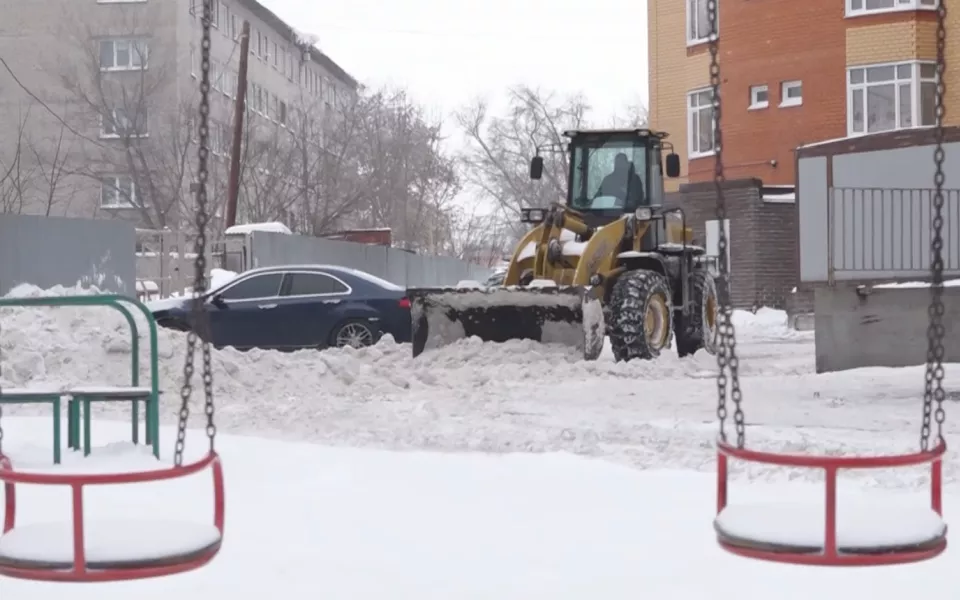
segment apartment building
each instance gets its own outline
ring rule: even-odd
[[[936,0],[717,0],[721,76],[723,156],[728,179],[757,178],[770,185],[793,185],[795,181],[795,150],[798,146],[833,139],[933,125],[936,76]],[[669,132],[682,161],[682,178],[670,182],[672,190],[685,183],[712,179],[715,149],[713,96],[710,87],[708,0],[648,0],[650,125]],[[947,85],[946,119],[949,124],[960,123],[960,88]],[[960,43],[948,43],[946,81],[960,81]],[[948,40],[960,34],[960,12],[948,15]]]
[[[202,0],[0,0],[0,53],[18,79],[0,70],[0,166],[20,165],[30,174],[0,185],[0,211],[69,216],[125,218],[147,227],[176,227],[192,208],[191,185],[195,180]],[[210,140],[214,158],[211,165],[211,194],[223,200],[240,55],[240,34],[244,20],[251,25],[247,99],[248,144],[269,144],[271,136],[292,135],[309,120],[324,122],[337,105],[348,102],[357,94],[358,82],[288,24],[255,0],[216,0],[214,6],[211,70]]]

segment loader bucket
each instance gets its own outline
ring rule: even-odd
[[[410,289],[407,294],[411,302],[413,356],[454,343],[459,340],[475,336],[486,342],[504,342],[514,339],[529,339],[543,343],[562,344],[580,349],[587,361],[598,358],[603,345],[605,331],[600,300],[593,297],[588,288],[570,286],[536,288],[514,287],[500,287],[479,289],[437,288]]]

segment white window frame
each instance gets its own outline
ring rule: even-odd
[[[100,117],[100,131],[99,135],[101,139],[119,139],[123,137],[134,138],[144,138],[149,137],[148,114],[143,117],[143,131],[121,131],[118,124],[122,120],[126,120],[126,114],[127,110],[123,108],[116,108],[112,110],[112,123],[102,115]],[[107,131],[106,126],[118,125],[113,131]]]
[[[781,82],[781,97],[779,107],[783,108],[800,106],[803,104],[802,89],[802,80],[789,80]],[[790,89],[796,89],[796,87],[800,89],[801,94],[799,98],[791,98],[788,94]]]
[[[705,106],[692,106],[693,99],[706,92],[712,93],[712,88],[702,88],[688,92],[686,99],[687,129],[688,158],[693,159],[711,156],[715,154],[717,149],[716,142],[716,121],[715,116],[716,98],[709,106],[712,122],[713,120],[713,139],[712,148],[704,152],[698,148],[699,144],[699,127],[694,127],[695,114],[698,126],[701,113],[709,107]]]
[[[146,38],[105,38],[97,41],[97,56],[101,72],[126,71],[138,71],[148,69],[149,59],[149,40]],[[104,66],[102,63],[102,46],[106,43],[112,43],[112,48],[113,62],[112,66]],[[127,64],[118,64],[117,51],[118,44],[127,44],[128,48],[128,59]],[[134,62],[134,56],[139,56],[141,64],[137,65]]]
[[[707,14],[707,23],[699,23],[699,13],[698,9],[706,10],[707,0],[684,0],[686,8],[685,15],[685,25],[687,45],[691,46],[708,42],[718,36],[719,32],[719,6],[720,0],[716,0],[717,4],[717,21],[716,26],[717,30],[714,34],[708,33],[702,34],[699,29],[709,29],[709,18]]]
[[[767,108],[769,105],[769,86],[764,84],[765,85],[759,85],[751,86],[750,91],[749,106],[747,107],[751,110],[755,110]],[[766,93],[766,99],[760,100],[758,96],[762,93]]]
[[[870,0],[845,0],[845,17],[853,17],[898,12],[922,10],[937,10],[939,7],[939,0],[894,0],[894,6],[886,8],[866,8],[866,3]]]
[[[936,78],[921,78],[921,65],[936,66],[934,61],[900,61],[895,62],[850,66],[846,70],[847,112],[847,128],[848,138],[876,133],[928,127],[934,124],[921,125],[922,107],[922,83],[936,83]],[[892,84],[896,89],[895,127],[891,129],[879,131],[869,131],[869,121],[867,91],[869,87]],[[901,78],[897,76],[892,80],[888,80],[876,82],[867,82],[867,69],[882,67],[896,67],[910,65],[912,69],[910,78]],[[901,115],[901,108],[899,98],[899,85],[910,84],[910,102],[911,106],[910,117],[911,127],[900,127]],[[854,90],[862,90],[863,114],[864,118],[863,131],[854,131]],[[863,83],[851,83],[852,72],[863,70]]]
[[[133,209],[137,208],[137,187],[133,178],[125,175],[110,175],[100,177],[101,190],[100,191],[100,209]],[[120,200],[121,194],[120,185],[121,180],[129,180],[132,198]],[[113,189],[115,201],[112,203],[104,203],[103,196],[105,186]]]

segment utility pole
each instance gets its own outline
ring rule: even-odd
[[[235,108],[231,157],[225,227],[230,227],[236,224],[236,214],[238,201],[240,180],[240,165],[242,146],[247,81],[250,37],[250,23],[244,20],[241,33],[238,81],[235,97]]]

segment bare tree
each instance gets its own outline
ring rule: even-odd
[[[295,206],[295,230],[314,235],[324,235],[346,228],[390,227],[396,244],[409,249],[434,251],[445,243],[436,226],[459,190],[459,183],[453,159],[443,152],[439,121],[427,119],[425,111],[400,90],[385,89],[352,97],[314,99],[306,96],[296,109],[291,138],[296,148],[297,164],[300,168],[298,201]]]
[[[517,231],[521,230],[519,222],[521,208],[529,206],[544,206],[564,198],[568,168],[563,131],[583,128],[590,108],[582,97],[563,98],[524,86],[508,90],[508,107],[503,116],[491,115],[488,103],[481,100],[457,114],[457,120],[467,139],[467,146],[460,156],[464,179],[482,198],[493,201],[507,220],[517,224]],[[544,158],[544,175],[542,181],[532,182],[529,177],[529,160],[539,152]]]
[[[363,133],[366,149],[365,166],[370,175],[368,181],[371,191],[368,205],[363,215],[366,227],[389,226],[394,232],[394,239],[407,249],[435,252],[438,245],[432,234],[430,224],[440,219],[450,203],[460,190],[460,183],[454,160],[446,155],[442,149],[441,122],[427,118],[422,107],[413,102],[403,90],[382,90],[367,97]]]
[[[18,118],[15,136],[4,141],[4,147],[0,148],[0,213],[8,213],[19,214],[29,207],[29,200],[36,176],[36,167],[28,157],[29,141],[27,132],[30,120],[30,108],[20,106],[18,110]]]
[[[178,103],[175,85],[177,50],[149,44],[160,22],[159,7],[138,7],[134,10],[119,7],[109,28],[115,35],[102,39],[102,27],[96,30],[81,19],[63,34],[74,52],[74,59],[65,64],[60,75],[67,101],[85,108],[82,127],[98,131],[96,143],[85,145],[87,154],[82,173],[102,186],[100,210],[126,215],[133,214],[142,225],[156,229],[178,225],[179,209],[185,202],[184,191],[189,185],[196,109],[186,102]]]
[[[38,208],[43,211],[44,216],[50,216],[55,212],[67,212],[73,200],[83,188],[75,170],[80,157],[78,139],[67,127],[66,123],[70,116],[70,108],[65,104],[59,111],[60,120],[50,136],[31,135],[28,144],[31,156],[36,167],[36,181],[35,189]]]
[[[497,213],[482,213],[475,207],[471,209],[459,208],[448,213],[443,233],[445,237],[445,254],[488,267],[495,266],[507,256],[514,241],[510,227]]]
[[[564,131],[590,127],[590,108],[583,96],[564,97],[525,86],[509,89],[507,109],[500,115],[492,115],[486,102],[478,101],[457,115],[457,121],[466,137],[467,145],[460,155],[462,173],[470,191],[474,192],[483,200],[491,201],[517,237],[526,227],[520,223],[520,211],[523,207],[547,205],[565,199],[569,166]],[[638,101],[603,125],[614,127],[640,127],[646,122],[646,112]],[[544,159],[544,172],[541,181],[531,181],[529,177],[529,160],[539,153]]]

